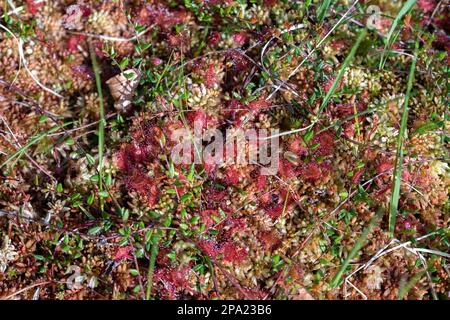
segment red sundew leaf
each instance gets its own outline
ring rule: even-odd
[[[240,175],[239,171],[233,167],[228,167],[225,171],[225,173],[223,179],[223,183],[229,186],[234,186],[238,184]]]
[[[114,161],[115,165],[119,168],[119,170],[123,172],[127,172],[131,171],[134,167],[134,161],[128,149],[131,146],[127,145],[123,145],[119,151],[115,154]]]
[[[418,5],[419,9],[426,13],[431,12],[433,12],[436,5],[436,2],[433,0],[418,0],[417,3],[417,7]]]
[[[154,273],[153,278],[155,284],[161,284],[162,290],[158,293],[162,295],[163,298],[171,300],[177,299],[179,297],[179,293],[186,290],[190,292],[189,278],[188,278],[191,268],[190,266],[182,266],[184,267],[172,268],[164,268],[156,269]]]
[[[304,179],[308,181],[315,181],[319,180],[322,176],[322,172],[319,166],[316,162],[312,162],[305,165],[301,168],[301,174]]]
[[[215,66],[211,63],[208,67],[206,72],[205,79],[205,84],[207,88],[210,88],[219,82],[218,81],[217,76],[214,67]]]
[[[259,98],[255,100],[248,103],[248,109],[255,115],[264,110],[269,108],[271,106],[271,102],[265,99],[265,97],[259,97]]]
[[[137,18],[137,22],[142,25],[155,25],[167,30],[176,25],[181,24],[188,18],[188,12],[183,9],[171,9],[162,4],[150,4],[141,9],[139,13]]]
[[[358,169],[354,174],[352,178],[352,183],[356,185],[357,184],[359,183],[361,177],[365,170],[365,167]]]
[[[44,6],[45,2],[44,1],[32,0],[26,0],[26,5],[29,13],[33,14],[31,15],[36,15],[40,7]]]
[[[292,178],[296,171],[293,164],[290,162],[284,159],[281,159],[279,163],[279,171],[278,169],[279,175],[283,178],[288,179]]]
[[[223,255],[223,260],[234,264],[238,264],[242,262],[246,257],[247,256],[247,252],[245,249],[238,246],[234,243],[234,242],[230,241],[224,243],[221,248],[221,252]]]
[[[218,123],[218,119],[214,116],[206,113],[202,110],[195,110],[197,111],[189,112],[187,115],[187,119],[191,126],[192,128],[195,125],[203,130],[204,129],[217,127]]]
[[[217,188],[213,186],[210,186],[206,188],[205,193],[206,199],[209,201],[220,201],[224,199],[227,195],[227,190],[222,190]]]
[[[198,242],[198,246],[201,251],[208,256],[214,258],[220,253],[220,248],[217,243],[211,240],[202,240]]]
[[[173,120],[166,123],[163,128],[163,132],[166,137],[168,137],[170,142],[175,143],[179,143],[180,141],[180,136],[176,134],[179,129],[185,129],[182,122],[179,120]]]
[[[206,154],[203,159],[203,166],[205,171],[207,175],[211,177],[215,177],[217,173],[218,165],[215,161],[214,157],[212,155]]]
[[[134,170],[131,175],[127,176],[125,179],[125,184],[130,188],[134,190],[139,194],[143,196],[147,199],[148,205],[152,206],[157,203],[159,194],[159,190],[155,183],[153,179],[148,176],[144,173],[138,170]]]
[[[247,226],[247,220],[243,217],[228,217],[225,222],[225,226],[226,225],[228,229],[229,227],[228,232],[230,234],[235,234],[236,232],[246,230]],[[231,213],[226,213],[229,214]]]
[[[343,50],[347,48],[347,41],[344,39],[335,39],[330,42],[330,46],[336,51],[338,52],[342,52]]]
[[[206,227],[205,229],[207,230],[214,226],[214,225],[218,223],[215,221],[213,217],[214,217],[218,220],[216,221],[220,221],[220,215],[217,210],[202,210],[200,213],[200,217],[201,217],[203,224],[204,222]]]
[[[380,174],[384,172],[387,172],[393,168],[394,166],[392,162],[382,162],[381,164],[377,166],[376,170],[377,174]]]
[[[178,33],[172,33],[167,35],[167,42],[168,46],[175,50],[179,50],[180,51],[185,52],[189,46],[190,40],[186,33],[182,32]]]
[[[403,169],[402,172],[402,179],[407,182],[411,181],[412,177],[413,178],[411,174],[408,169]]]
[[[262,190],[266,188],[267,186],[267,176],[265,175],[259,175],[256,180],[256,186],[258,190]]]
[[[155,261],[156,265],[161,267],[166,266],[168,266],[171,262],[170,257],[169,259],[168,253],[170,252],[169,248],[165,248],[163,247],[159,249],[156,260]]]
[[[287,148],[288,148],[289,151],[299,156],[303,156],[308,154],[308,149],[305,145],[301,138],[297,137],[296,137],[289,143]]]
[[[131,256],[131,252],[135,251],[134,250],[133,246],[126,246],[124,247],[118,247],[116,251],[114,256],[114,260],[117,262],[119,262],[123,260],[133,260],[133,257]]]
[[[233,35],[233,40],[238,46],[242,46],[246,44],[246,43],[249,39],[249,37],[247,33],[245,32],[238,32]]]
[[[214,31],[208,36],[208,42],[207,42],[210,46],[214,47],[218,45],[221,39],[221,35],[220,32]]]
[[[237,72],[243,71],[247,69],[250,65],[250,64],[246,57],[242,55],[239,51],[235,50],[231,50],[226,53],[227,58],[229,58],[232,62],[234,71]]]
[[[432,176],[429,172],[426,171],[424,171],[429,169],[429,166],[424,166],[423,169],[418,175],[415,181],[419,187],[420,186],[422,188],[428,188],[429,186],[433,181],[434,180]]]
[[[333,154],[335,145],[335,138],[334,136],[331,132],[327,131],[315,136],[312,141],[312,144],[319,144],[317,148],[313,150],[313,153],[320,156],[327,156]]]
[[[283,211],[284,204],[283,203],[279,203],[279,204],[265,208],[265,211],[267,215],[268,215],[274,220],[278,219],[281,215]]]
[[[356,131],[354,123],[348,123],[344,125],[344,129],[343,132],[344,136],[348,138],[353,139]]]
[[[78,45],[82,42],[86,40],[86,36],[82,35],[72,35],[74,36],[70,36],[67,42],[67,47],[70,52],[76,52],[80,49],[78,49]]]

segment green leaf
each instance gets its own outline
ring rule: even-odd
[[[93,227],[88,230],[88,234],[93,235],[97,234],[98,233],[102,230],[102,227],[100,226],[97,226]]]

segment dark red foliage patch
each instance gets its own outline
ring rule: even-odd
[[[159,190],[154,180],[143,172],[137,169],[130,174],[125,178],[125,183],[127,187],[135,191],[142,196],[147,200],[149,206],[153,206],[157,203],[159,194]]]
[[[207,88],[210,88],[219,82],[218,81],[217,76],[214,67],[213,63],[209,64],[205,75],[205,84]]]
[[[417,7],[418,5],[419,9],[426,13],[431,12],[433,11],[436,5],[436,2],[433,0],[418,0],[417,3]]]
[[[198,242],[198,247],[208,256],[214,258],[220,253],[220,246],[214,241],[205,239]]]
[[[227,190],[223,189],[219,189],[219,188],[213,185],[209,186],[205,189],[205,195],[209,202],[210,201],[220,201],[224,199],[227,195]]]
[[[280,177],[284,178],[285,179],[289,179],[293,177],[295,175],[296,171],[295,167],[292,163],[287,160],[283,159],[280,159],[279,164],[279,170],[278,170]]]
[[[221,34],[219,32],[215,31],[212,31],[208,38],[208,44],[213,47],[217,46],[219,43],[221,39]]]
[[[233,69],[236,73],[237,72],[243,71],[249,68],[250,64],[250,63],[246,57],[241,53],[237,50],[231,50],[226,53],[227,58],[232,61]]]
[[[228,185],[229,186],[234,186],[238,184],[239,182],[240,173],[239,172],[236,168],[232,167],[227,167],[225,170],[224,176],[222,180],[224,184]]]
[[[212,240],[203,240],[198,243],[199,248],[207,255],[212,258],[216,258],[219,254],[223,256],[223,261],[230,262],[230,263],[237,264],[241,262],[245,259],[247,255],[247,251],[243,248],[242,248],[235,244],[231,239],[221,243],[218,243]]]
[[[329,131],[325,131],[317,135],[312,139],[312,143],[313,145],[318,144],[318,148],[317,146],[313,151],[313,153],[319,156],[325,156],[332,155],[334,150],[335,142],[335,138],[333,134]]]
[[[87,38],[83,35],[73,35],[71,36],[70,36],[67,42],[67,47],[70,52],[76,52],[79,50],[78,47],[80,43],[85,41],[86,39]]]
[[[234,43],[238,45],[238,46],[242,46],[246,44],[249,39],[249,37],[247,33],[245,32],[238,32],[233,35],[233,39]]]
[[[45,2],[44,1],[30,0],[26,0],[26,3],[29,14],[30,12],[32,15],[36,15],[40,7],[44,6]]]
[[[172,9],[167,7],[163,4],[159,3],[155,4],[149,4],[142,8],[137,17],[137,22],[142,25],[155,25],[160,27],[163,29],[169,29],[175,25],[183,23],[187,19],[188,15],[187,11],[183,9]]]
[[[203,210],[200,212],[200,216],[202,220],[202,222],[206,225],[205,230],[207,230],[214,226],[214,225],[218,223],[214,220],[214,216],[217,221],[220,221],[220,215],[218,211],[216,210]]]
[[[310,162],[312,163],[305,164],[301,169],[301,176],[307,181],[315,181],[319,180],[322,176],[322,172],[320,166],[315,162]]]
[[[264,190],[266,188],[268,180],[266,175],[259,175],[256,179],[256,186],[258,190]]]
[[[155,284],[161,286],[162,290],[158,292],[163,295],[161,298],[163,298],[170,300],[174,300],[179,298],[181,292],[186,290],[190,292],[189,285],[189,275],[191,268],[190,266],[182,266],[184,267],[173,268],[169,267],[165,268],[156,269],[154,273],[153,279]]]
[[[299,156],[304,156],[308,154],[308,149],[303,141],[300,137],[295,137],[295,138],[291,140],[288,144],[287,149],[291,152]]]
[[[247,255],[247,251],[245,249],[238,246],[233,242],[231,241],[227,241],[229,242],[224,243],[221,248],[221,253],[223,253],[223,260],[231,263],[236,264],[240,263],[245,259]]]

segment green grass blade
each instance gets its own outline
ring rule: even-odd
[[[153,240],[153,242],[150,253],[150,258],[148,271],[147,276],[147,277],[146,300],[150,300],[151,296],[151,292],[153,283],[153,277],[156,258],[157,254],[159,250],[159,242],[160,238],[159,235],[156,235]]]
[[[325,16],[328,11],[332,1],[330,0],[324,0],[321,5],[318,7],[316,12],[318,21],[321,22],[324,20]]]
[[[358,37],[349,54],[348,54],[341,67],[338,74],[329,90],[328,91],[319,109],[318,114],[319,115],[327,105],[344,74],[346,69],[353,59],[357,50],[364,39],[367,33],[367,29],[362,29],[358,36]]]
[[[47,136],[47,135],[52,133],[63,127],[64,127],[72,123],[71,121],[60,126],[55,126],[51,128],[47,131],[33,138],[27,143],[15,152],[9,156],[7,158],[0,166],[0,170],[2,168],[8,163],[14,159],[15,159],[15,164],[19,158],[26,152],[26,150],[36,143],[37,143]]]
[[[386,54],[393,42],[395,41],[396,37],[393,37],[395,31],[399,23],[405,14],[407,14],[412,8],[415,4],[417,0],[408,0],[402,7],[395,18],[392,24],[388,34],[387,39],[384,50],[381,57],[379,68],[382,69],[387,59]]]
[[[103,164],[104,142],[104,133],[106,120],[105,119],[103,100],[103,95],[99,67],[97,62],[96,55],[91,43],[90,44],[90,53],[93,69],[95,76],[96,86],[99,98],[99,117],[100,119],[98,129],[98,155],[99,161],[98,165],[99,185],[99,192],[103,192]],[[100,209],[103,213],[104,209],[104,199],[100,197]]]
[[[400,193],[401,177],[402,173],[403,151],[403,146],[407,124],[408,114],[408,105],[413,83],[416,63],[417,58],[417,54],[418,40],[416,43],[416,51],[411,65],[409,74],[408,78],[407,89],[405,96],[405,100],[403,106],[402,114],[399,133],[397,139],[397,147],[394,171],[393,174],[393,183],[391,193],[389,209],[389,231],[393,236],[395,227],[396,216],[398,209],[398,205]]]
[[[383,214],[383,208],[379,207],[375,215],[371,220],[368,225],[364,230],[362,234],[355,244],[342,265],[336,274],[333,278],[330,285],[335,289],[341,282],[343,274],[345,273],[351,261],[361,249],[364,245],[366,241],[369,234],[377,224]]]
[[[424,270],[420,271],[411,277],[411,278],[407,283],[400,285],[399,289],[398,298],[396,299],[401,300],[405,297],[405,296],[412,288],[422,277],[426,272],[427,271]]]

